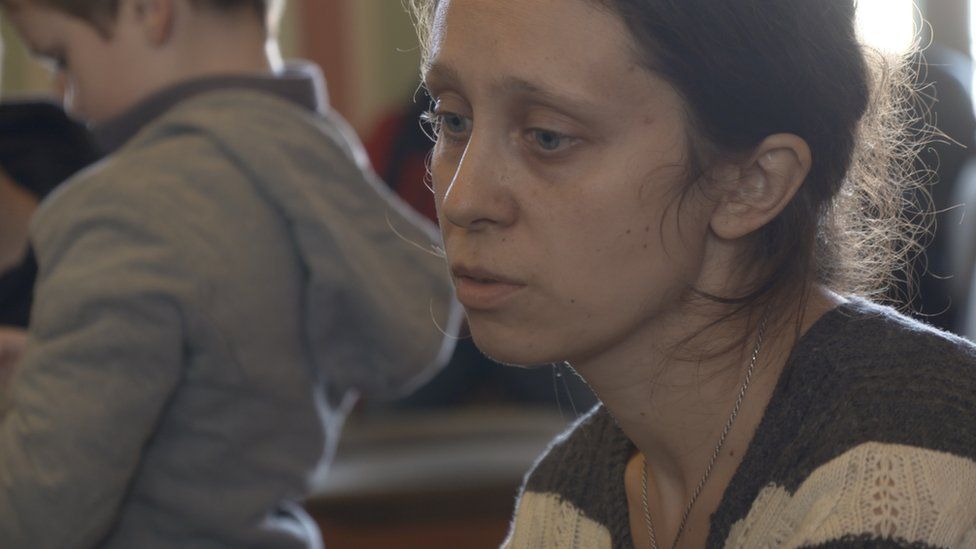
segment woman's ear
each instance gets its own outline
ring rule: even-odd
[[[746,161],[738,166],[736,177],[719,182],[720,194],[710,222],[710,228],[720,238],[732,240],[746,236],[767,224],[783,210],[800,187],[811,169],[812,159],[810,148],[804,139],[792,134],[776,134],[766,138]]]

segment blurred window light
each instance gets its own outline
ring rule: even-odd
[[[857,24],[859,36],[863,42],[872,47],[894,53],[906,52],[914,43],[916,31],[916,10],[913,0],[857,0]]]

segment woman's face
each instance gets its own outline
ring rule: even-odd
[[[711,203],[694,187],[681,199],[688,186],[688,138],[683,101],[668,83],[641,67],[624,24],[613,14],[585,0],[441,0],[435,23],[427,85],[434,99],[439,131],[432,161],[434,191],[447,254],[460,301],[465,306],[474,340],[484,352],[505,363],[536,364],[566,360],[578,364],[647,343],[657,330],[672,323],[691,286],[702,280]]]

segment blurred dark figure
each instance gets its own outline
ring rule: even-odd
[[[37,266],[27,241],[27,227],[30,217],[38,203],[64,181],[81,169],[96,161],[100,156],[86,128],[66,115],[60,107],[48,102],[12,102],[0,104],[0,311],[0,325],[27,327]]]
[[[924,122],[936,127],[943,136],[936,136],[920,153],[918,160],[920,169],[931,171],[931,184],[927,185],[929,196],[917,196],[923,207],[935,212],[934,234],[930,236],[925,254],[916,259],[911,267],[915,282],[914,291],[908,290],[910,310],[917,318],[946,330],[961,333],[966,296],[956,289],[962,285],[968,290],[972,269],[971,265],[961,272],[955,261],[952,242],[967,228],[963,225],[964,211],[957,199],[960,187],[965,186],[965,169],[974,157],[976,142],[976,124],[970,92],[971,62],[962,54],[934,45],[924,52],[923,59],[918,60],[919,87],[921,91],[917,98],[918,113],[924,116]],[[914,128],[927,138],[921,120]]]

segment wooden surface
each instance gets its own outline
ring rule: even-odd
[[[347,427],[333,465],[313,482],[317,487],[306,508],[321,528],[327,549],[419,548],[430,549],[496,549],[504,539],[514,507],[515,496],[524,474],[556,434],[565,428],[567,421],[554,412],[509,407],[418,413],[402,413],[352,420]]]
[[[416,523],[391,525],[379,530],[353,528],[343,525],[319,524],[323,531],[326,549],[465,549],[497,549],[503,540],[507,526],[507,521],[498,521],[473,519],[465,521],[420,522]]]
[[[496,549],[504,539],[513,508],[516,485],[506,487],[479,487],[451,490],[441,490],[419,493],[311,502],[307,507],[321,529],[327,549],[367,549],[394,548],[455,549],[461,547],[468,549]]]

